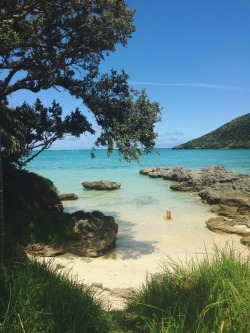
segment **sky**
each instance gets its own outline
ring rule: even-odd
[[[119,71],[123,69],[130,75],[129,81],[131,85],[140,90],[145,88],[151,101],[158,101],[162,109],[162,121],[156,124],[155,129],[158,134],[156,146],[169,148],[199,137],[212,131],[235,118],[250,112],[250,0],[127,0],[128,6],[136,10],[134,21],[136,30],[126,47],[120,47],[103,62],[101,67],[103,71],[108,71],[113,68]],[[12,105],[19,104],[21,100],[33,103],[37,96],[46,104],[50,105],[54,98],[64,107],[65,114],[73,110],[78,106],[84,111],[82,101],[73,99],[68,93],[59,93],[55,91],[42,91],[39,95],[25,91],[21,91],[12,95],[11,100]],[[79,138],[67,137],[54,143],[52,149],[79,149],[92,148],[94,137],[83,135]]]

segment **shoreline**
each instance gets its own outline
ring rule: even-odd
[[[242,252],[248,250],[240,241],[240,235],[226,233],[222,234],[210,232],[207,220],[203,214],[210,206],[202,204],[202,208],[199,212],[195,222],[191,211],[187,211],[184,215],[177,217],[177,211],[173,221],[165,221],[163,216],[158,215],[158,220],[149,220],[152,224],[148,234],[144,235],[144,223],[141,225],[131,224],[132,219],[119,230],[116,249],[103,256],[96,258],[78,257],[67,253],[53,259],[53,267],[57,267],[58,271],[66,273],[78,281],[97,290],[96,295],[104,296],[112,309],[121,309],[125,306],[123,301],[132,289],[136,289],[146,283],[147,274],[155,274],[160,273],[164,260],[170,257],[174,260],[185,263],[193,259],[201,259],[203,255],[212,254],[215,246],[222,248],[227,244],[232,245],[234,250]],[[169,187],[178,192],[198,193],[203,201],[217,208],[213,214],[217,217],[212,219],[217,219],[220,214],[222,207],[225,215],[225,189],[229,197],[233,195],[230,200],[234,200],[235,208],[230,214],[236,214],[235,218],[243,214],[244,222],[236,222],[246,224],[249,218],[247,202],[238,202],[238,195],[245,195],[248,190],[247,186],[250,176],[236,175],[221,167],[214,167],[193,171],[180,167],[174,168],[147,168],[142,172],[152,178],[162,178],[176,182]],[[51,261],[51,258],[41,258],[47,262]],[[237,210],[237,206],[241,208],[240,214]],[[143,211],[146,219],[147,212]],[[126,237],[130,236],[129,243]],[[134,248],[129,247],[133,244]],[[118,291],[118,295],[114,291]]]

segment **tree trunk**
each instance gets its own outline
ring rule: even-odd
[[[4,207],[3,198],[3,177],[2,158],[2,154],[1,137],[1,133],[0,136],[0,268],[3,264],[4,254],[4,218],[3,211]]]

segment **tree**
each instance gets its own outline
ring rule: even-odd
[[[156,136],[151,125],[158,121],[160,109],[158,103],[150,103],[145,92],[138,92],[128,86],[128,75],[123,72],[119,74],[113,70],[108,74],[100,75],[99,70],[100,62],[111,52],[115,52],[117,44],[125,45],[135,29],[133,22],[134,11],[129,9],[123,0],[56,0],[52,1],[38,0],[1,1],[0,24],[0,70],[4,75],[4,79],[0,81],[0,103],[12,93],[22,89],[27,89],[34,92],[51,88],[68,90],[72,96],[82,99],[84,103],[93,113],[98,123],[102,128],[102,133],[96,143],[107,146],[110,153],[114,146],[123,147],[123,139],[126,132],[125,143],[128,147],[120,152],[128,161],[152,150]],[[137,124],[137,128],[146,133],[134,138],[129,128],[131,116]],[[148,112],[147,116],[139,111],[139,107]],[[147,117],[147,125],[152,124],[147,128],[143,125]],[[132,137],[132,142],[128,142]]]
[[[25,102],[21,106],[14,109],[8,108],[3,109],[0,115],[0,119],[2,124],[2,138],[3,156],[6,163],[10,164],[12,163],[19,167],[23,167],[24,166],[43,151],[51,146],[53,142],[64,137],[67,133],[79,137],[83,132],[95,133],[91,125],[87,120],[85,116],[81,114],[80,110],[78,108],[69,115],[64,118],[62,116],[62,107],[55,100],[50,107],[45,107],[38,98],[32,107]],[[34,154],[33,150],[37,150]]]
[[[122,157],[128,161],[139,158],[143,154],[150,152],[153,148],[157,136],[154,131],[154,123],[160,120],[160,108],[158,103],[149,100],[145,91],[140,92],[128,86],[128,76],[123,70],[120,74],[113,70],[109,73],[100,75],[99,68],[100,64],[110,52],[114,52],[118,44],[125,46],[135,29],[133,22],[134,10],[129,9],[123,0],[55,0],[51,1],[43,0],[0,0],[0,72],[2,76],[0,83],[0,106],[2,110],[7,98],[13,93],[22,89],[27,89],[35,93],[52,88],[62,91],[67,90],[73,97],[80,98],[94,115],[97,123],[101,128],[101,133],[95,142],[96,146],[106,146],[110,155],[116,145]],[[26,107],[32,111],[32,107]]]
[[[2,163],[2,159],[1,140],[1,133],[0,136],[0,270],[3,263],[4,247],[4,224],[3,207],[3,180]]]

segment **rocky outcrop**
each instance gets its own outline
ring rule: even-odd
[[[63,194],[59,194],[59,197],[61,201],[74,200],[78,199],[78,196],[76,194],[72,193],[61,193]]]
[[[66,244],[49,245],[35,244],[31,244],[26,247],[26,252],[31,256],[43,256],[52,257],[63,254],[67,252],[80,256],[94,257],[98,257],[103,255],[115,246],[116,239],[116,235],[118,231],[118,226],[115,222],[113,216],[106,216],[100,212],[96,211],[88,213],[81,211],[71,214],[75,222],[75,231],[79,236],[79,240],[69,242]]]
[[[118,182],[106,180],[100,180],[91,182],[87,181],[82,183],[83,187],[88,188],[86,189],[104,190],[112,190],[120,188],[121,184]]]
[[[250,238],[248,234],[250,233],[250,226],[249,222],[250,216],[250,175],[237,174],[220,166],[211,166],[211,167],[198,170],[192,170],[182,167],[147,168],[140,171],[140,173],[152,177],[161,177],[167,180],[175,181],[178,183],[171,184],[170,189],[178,191],[186,191],[197,192],[205,204],[206,203],[211,205],[211,210],[216,213],[221,217],[207,221],[207,225],[212,231],[219,232],[228,232],[242,235],[241,243],[250,245]]]
[[[207,225],[209,229],[215,232],[222,233],[231,233],[241,235],[245,235],[249,233],[250,236],[250,219],[248,218],[242,218],[230,220],[220,216],[218,217],[212,218],[207,221],[206,222]]]
[[[80,235],[81,239],[79,242],[73,242],[68,245],[68,252],[76,254],[80,256],[97,257],[102,255],[115,246],[116,236],[118,230],[118,226],[115,222],[113,216],[106,216],[100,212],[96,211],[89,213],[85,213],[81,211],[72,214],[72,216],[76,221],[75,228],[76,232]]]
[[[182,181],[187,181],[190,179],[190,175],[194,172],[192,170],[182,167],[159,167],[157,168],[148,168],[140,170],[140,174],[147,175],[153,178],[164,178],[165,180]]]

